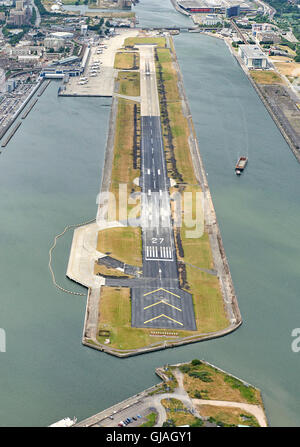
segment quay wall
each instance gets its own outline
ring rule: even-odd
[[[254,89],[264,105],[273,120],[284,138],[289,146],[298,162],[300,163],[300,153],[299,149],[295,143],[290,137],[286,129],[285,128],[284,124],[281,123],[280,119],[277,115],[276,111],[274,110],[272,106],[267,99],[259,85],[253,80],[248,70],[244,65],[240,58],[232,49],[229,42],[225,39],[224,39],[231,53],[238,62],[240,66],[246,75],[250,83]]]
[[[30,93],[17,110],[12,117],[11,121],[9,123],[0,133],[0,138],[1,140],[10,128],[16,119],[20,114],[31,99],[40,87],[41,86],[43,81],[39,81],[32,91]]]

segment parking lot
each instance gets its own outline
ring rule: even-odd
[[[132,405],[131,406],[111,415],[112,419],[108,417],[104,419],[100,422],[92,426],[95,427],[117,427],[120,422],[125,420],[129,417],[130,418],[136,417],[137,421],[134,420],[126,426],[131,427],[137,427],[147,422],[147,415],[157,410],[153,409],[143,402],[138,402]],[[142,417],[137,417],[138,415]]]
[[[135,30],[127,30],[123,31],[120,31],[120,34],[108,39],[104,39],[101,43],[90,47],[90,54],[82,77],[87,79],[81,82],[78,78],[70,78],[65,90],[61,92],[61,95],[84,96],[112,96],[114,88],[114,79],[116,71],[114,68],[115,53],[123,44],[125,38],[135,36],[138,32]],[[93,69],[94,64],[99,64],[98,68]]]

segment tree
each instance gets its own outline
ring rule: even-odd
[[[175,426],[175,421],[172,419],[168,419],[168,420],[164,422],[162,426],[165,427],[175,427],[176,425]]]
[[[199,427],[203,426],[203,421],[199,418],[195,418],[197,419],[193,422],[192,422],[190,426],[193,427]]]
[[[193,366],[201,365],[203,363],[198,359],[193,359],[191,363]]]

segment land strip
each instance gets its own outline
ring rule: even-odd
[[[122,357],[225,335],[242,324],[224,251],[199,154],[191,118],[175,53],[168,50],[164,39],[151,38],[150,42],[157,44],[158,60],[155,65],[148,56],[143,56],[147,51],[146,38],[139,39],[135,37],[125,41],[125,45],[138,45],[134,51],[139,50],[141,55],[140,73],[119,71],[115,91],[119,92],[123,81],[128,94],[128,84],[135,83],[135,77],[139,74],[141,86],[141,103],[126,99],[128,95],[122,95],[122,98],[114,98],[103,179],[101,191],[112,191],[118,202],[119,195],[118,184],[123,182],[129,186],[130,194],[139,194],[139,189],[145,180],[141,182],[140,161],[141,156],[140,145],[150,144],[152,136],[148,126],[149,138],[142,142],[140,132],[143,137],[146,128],[142,121],[149,116],[153,127],[155,118],[162,112],[162,124],[166,118],[162,106],[164,99],[170,119],[175,158],[179,174],[182,178],[179,184],[181,190],[203,192],[205,204],[205,232],[200,244],[202,256],[195,263],[193,246],[188,239],[180,236],[180,244],[185,251],[180,256],[177,237],[170,260],[178,258],[177,268],[175,262],[174,278],[170,270],[172,263],[161,260],[156,264],[155,249],[147,249],[147,236],[143,245],[143,269],[139,273],[136,269],[130,272],[137,277],[121,278],[119,272],[110,276],[106,269],[100,285],[89,293],[87,305],[83,343],[91,347]],[[120,232],[120,242],[124,232],[132,232],[132,228],[127,228],[112,219],[109,225],[111,230],[106,228],[107,223],[101,214],[103,207],[101,203],[98,210],[97,221],[103,223],[98,236],[96,227],[92,228],[94,240],[105,234],[107,243],[101,248],[98,243],[98,257],[103,258],[108,255],[120,262],[132,264],[132,268],[138,268],[138,261],[125,259],[126,251],[118,255],[112,244],[116,230]],[[176,299],[176,294],[184,296],[183,305],[193,293],[197,331],[194,332],[180,327],[181,315],[175,315],[179,308]],[[137,290],[145,290],[144,294],[152,298],[150,304],[145,303],[144,308],[159,311],[157,303],[166,308],[164,312],[155,313],[150,318],[155,324],[147,328],[149,317],[142,320],[145,309],[134,307],[130,316],[130,302],[133,298],[140,306],[142,301],[135,294]],[[188,290],[180,289],[177,293],[177,269],[181,271],[183,265],[185,270],[184,277],[188,280],[180,283]],[[172,162],[168,164],[170,152],[169,141],[165,142],[168,172],[172,174]],[[98,263],[94,256],[88,267],[89,274],[94,275]],[[185,152],[190,157],[183,157],[179,150],[181,143],[186,148]],[[156,69],[160,103],[155,93]],[[153,173],[151,188],[159,181]],[[161,287],[160,282],[164,278],[168,279],[168,285]],[[155,329],[165,327],[164,334],[156,333]],[[113,308],[109,299],[110,294],[115,296]],[[99,336],[98,332],[106,329],[108,335]],[[163,261],[168,268],[164,274],[162,269]],[[153,87],[148,87],[147,78],[153,82]],[[180,116],[180,121],[174,125],[175,116]],[[171,188],[176,189],[175,181],[171,179]],[[126,321],[118,320],[117,315],[126,317]],[[151,272],[152,267],[162,270],[155,273]],[[163,204],[162,210],[166,210],[170,205]],[[142,252],[136,243],[136,252]],[[157,65],[158,61],[163,66],[161,70]],[[148,168],[143,166],[143,176]],[[147,274],[147,264],[152,266]],[[189,262],[185,266],[185,254]],[[124,287],[125,296],[119,287]],[[172,40],[167,46],[173,47]],[[126,338],[131,341],[131,345],[126,342]],[[170,298],[174,299],[174,303],[169,302]],[[151,154],[151,147],[146,150]],[[137,214],[137,221],[142,217]],[[132,331],[129,338],[127,331]],[[143,92],[151,92],[149,96]],[[162,163],[158,169],[162,170]]]

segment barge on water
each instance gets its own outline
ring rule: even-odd
[[[237,162],[235,167],[235,171],[236,175],[241,175],[241,174],[244,170],[248,162],[248,157],[243,157],[245,156],[241,157],[240,157]]]

